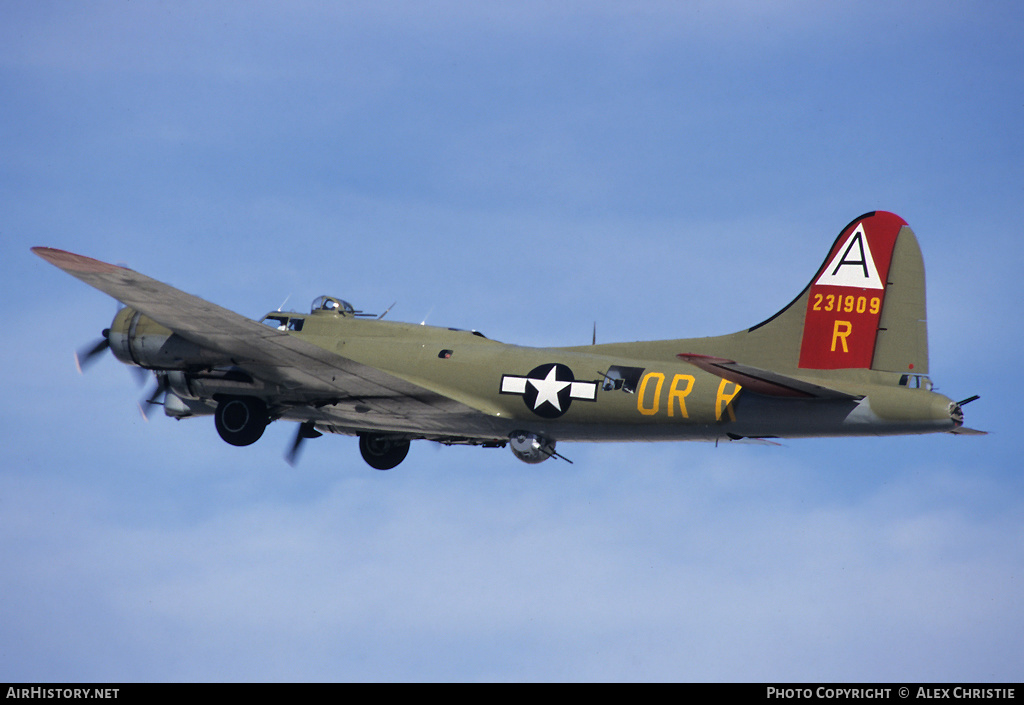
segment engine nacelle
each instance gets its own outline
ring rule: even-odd
[[[164,399],[164,412],[166,416],[178,419],[200,416],[213,415],[215,412],[215,407],[207,404],[200,400],[187,399],[183,399],[172,392],[167,392]]]
[[[164,407],[165,414],[178,419],[194,416],[200,416],[214,414],[218,398],[229,396],[259,397],[268,395],[273,391],[264,383],[237,368],[221,368],[194,372],[186,372],[176,370],[157,372],[161,385],[166,392]]]
[[[171,371],[161,374],[165,377],[167,389],[184,400],[211,400],[219,395],[242,396],[265,396],[273,391],[267,384],[236,368],[219,368],[194,372]]]
[[[111,350],[115,357],[123,363],[156,370],[185,370],[231,364],[224,354],[203,348],[185,339],[141,313],[130,308],[124,308],[116,315],[107,335]]]
[[[515,431],[510,436],[510,447],[514,455],[520,460],[529,464],[537,464],[555,455],[555,441],[524,431]]]

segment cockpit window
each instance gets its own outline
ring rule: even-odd
[[[304,318],[298,317],[291,317],[287,315],[268,315],[262,321],[263,324],[281,331],[293,331],[298,332],[302,330],[304,322]]]
[[[268,315],[262,321],[262,323],[270,327],[280,330],[287,330],[288,316],[280,316]]]

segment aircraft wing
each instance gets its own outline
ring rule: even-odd
[[[58,268],[131,307],[197,345],[228,354],[236,364],[260,379],[280,386],[289,393],[289,398],[313,404],[350,402],[356,410],[351,417],[355,420],[368,409],[397,418],[399,425],[445,433],[452,414],[480,417],[480,412],[465,404],[373,367],[351,360],[129,269],[57,249],[34,247],[33,252]],[[402,419],[416,422],[402,425]]]
[[[811,398],[856,400],[861,397],[770,371],[738,363],[734,361],[719,357],[689,353],[681,353],[676,356],[705,371],[740,385],[753,392],[769,396],[811,399]]]

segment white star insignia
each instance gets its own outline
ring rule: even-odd
[[[541,406],[544,402],[548,402],[559,411],[562,411],[559,400],[558,395],[564,388],[572,383],[568,380],[560,380],[556,379],[557,367],[552,367],[545,379],[541,380],[529,378],[528,382],[535,387],[538,393],[534,406],[535,410]]]
[[[510,375],[506,374],[502,376],[500,393],[523,396],[527,406],[538,415],[549,418],[560,416],[567,411],[572,400],[580,400],[595,402],[597,398],[598,383],[593,381],[576,381],[571,369],[564,365],[552,363],[549,365],[541,365],[530,372],[529,376]],[[548,368],[543,379],[539,376],[546,367]],[[559,372],[569,379],[558,379]],[[535,393],[530,390],[531,385]]]

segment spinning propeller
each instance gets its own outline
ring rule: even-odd
[[[312,421],[307,421],[300,424],[292,445],[284,457],[290,465],[295,466],[297,462],[300,449],[304,440],[308,438],[316,438],[322,436],[322,433],[316,430]]]
[[[80,374],[88,367],[96,361],[96,358],[110,347],[109,337],[110,329],[108,328],[101,331],[102,338],[98,342],[78,350],[74,354],[76,367]]]
[[[78,349],[74,353],[76,368],[81,375],[97,361],[100,356],[111,347],[110,338],[110,328],[106,328],[101,331],[101,339],[93,343]],[[141,386],[145,382],[146,370],[129,364],[129,368],[136,381],[137,385]]]
[[[157,383],[152,393],[144,401],[139,403],[139,410],[144,420],[149,421],[146,411],[149,407],[155,404],[161,405],[165,403],[159,399],[167,394],[170,386],[167,374],[154,373]]]

